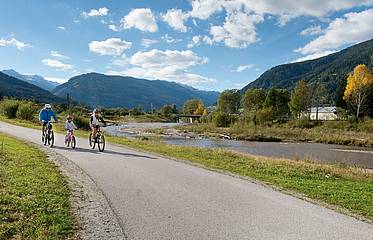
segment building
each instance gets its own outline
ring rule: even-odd
[[[319,107],[318,110],[318,120],[337,120],[336,107]],[[310,118],[311,120],[315,120],[317,119],[316,117],[317,113],[316,115],[317,110],[316,107],[312,107],[310,113]]]

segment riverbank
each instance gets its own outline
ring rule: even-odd
[[[321,125],[310,128],[299,128],[284,124],[268,126],[244,126],[238,124],[228,128],[218,128],[210,124],[205,124],[203,123],[177,127],[178,130],[183,131],[190,132],[207,137],[218,138],[224,136],[228,137],[232,139],[248,141],[256,141],[279,142],[283,141],[300,142],[311,142],[342,145],[366,147],[373,147],[373,130],[370,123],[364,124],[366,125],[361,124],[360,128],[352,129],[351,125],[347,122],[326,122]]]
[[[0,133],[1,144],[0,161],[0,183],[1,187],[0,196],[0,239],[78,239],[77,235],[77,224],[72,212],[69,200],[70,193],[64,178],[60,173],[57,167],[50,162],[46,154],[22,141],[10,137]]]
[[[328,207],[359,218],[362,218],[369,222],[373,222],[373,175],[372,171],[353,167],[345,167],[337,165],[318,164],[313,162],[293,161],[265,157],[261,157],[224,150],[180,146],[165,144],[158,141],[147,140],[131,139],[120,137],[106,136],[107,140],[112,143],[124,145],[134,149],[159,154],[166,157],[183,161],[213,170],[236,175],[251,180],[258,180],[277,189],[307,200],[313,201]],[[27,125],[37,128],[39,127],[30,123],[9,119],[6,121],[14,124]],[[75,134],[85,137],[88,137],[88,132],[80,131]]]

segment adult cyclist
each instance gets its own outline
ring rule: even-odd
[[[57,116],[54,112],[51,105],[46,103],[43,109],[42,108],[39,114],[39,121],[42,125],[42,133],[44,137],[44,135],[45,129],[47,125],[47,124],[49,121],[50,123],[52,116],[54,120],[57,124],[58,120]]]
[[[92,132],[92,136],[94,140],[96,137],[97,132],[100,126],[99,125],[100,121],[101,122],[106,126],[106,123],[100,114],[100,111],[98,109],[94,109],[93,112],[90,117],[90,125]]]

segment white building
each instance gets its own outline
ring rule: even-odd
[[[336,107],[319,107],[318,110],[318,120],[337,120]],[[310,113],[310,119],[312,120],[316,120],[316,107],[312,107]]]

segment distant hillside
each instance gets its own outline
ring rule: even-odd
[[[243,92],[250,88],[262,88],[266,89],[273,88],[281,88],[292,89],[299,80],[303,79],[310,83],[317,82],[323,83],[326,85],[329,96],[329,100],[334,99],[335,92],[339,81],[341,78],[345,78],[353,69],[357,64],[366,64],[368,67],[373,68],[373,39],[368,41],[352,46],[341,51],[327,56],[312,60],[281,65],[274,67],[262,74],[259,78],[252,82],[242,89]]]
[[[2,97],[6,96],[21,99],[30,99],[44,103],[47,102],[60,103],[64,101],[60,98],[55,96],[50,92],[27,82],[20,80],[0,72],[0,94]]]
[[[74,101],[82,102],[91,106],[120,107],[131,108],[140,106],[148,110],[152,107],[159,108],[166,104],[175,104],[179,107],[183,106],[184,101],[188,99],[195,98],[201,99],[207,106],[215,104],[219,93],[217,92],[202,91],[191,87],[168,81],[139,79],[131,77],[116,76],[112,76],[95,73],[91,73],[73,77],[67,82],[55,88],[52,92],[57,96],[64,97],[69,93]]]
[[[24,75],[19,73],[12,69],[8,69],[10,70],[3,70],[2,73],[3,73],[18,79],[21,80],[25,81],[29,83],[37,86],[46,90],[50,91],[52,90],[59,85],[59,83],[46,80],[46,79],[38,75]]]

